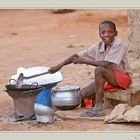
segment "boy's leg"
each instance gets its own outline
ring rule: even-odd
[[[106,68],[100,66],[96,68],[95,71],[95,84],[96,100],[95,107],[92,109],[96,111],[101,110],[103,110],[102,98],[103,98],[104,85],[105,81],[107,81],[113,85],[116,86],[118,86],[118,83],[116,81],[115,75],[113,71],[109,69],[104,69]]]
[[[83,97],[94,96],[95,94],[95,81],[91,81],[93,82],[90,82],[87,86],[80,90],[80,95]],[[105,77],[104,79],[110,83],[115,86],[118,86],[117,81],[116,83],[114,72],[110,71],[112,70],[106,69],[103,68],[104,70],[103,69],[104,73],[104,77]],[[103,78],[99,77],[101,76],[103,75],[101,74],[100,73],[102,73],[101,67],[100,69],[99,67],[95,69],[95,77],[97,80],[96,79],[97,83],[96,81],[97,90],[102,90],[102,88],[100,88],[100,87],[102,83]],[[99,75],[98,77],[98,72],[99,74]],[[100,80],[101,78],[101,82]],[[98,87],[99,85],[99,89]],[[104,84],[103,85],[104,87]]]
[[[113,85],[116,86],[118,86],[118,83],[116,81],[115,75],[113,71],[108,69],[106,69],[103,67],[100,66],[96,68],[95,71],[95,84],[92,84],[90,85],[94,85],[95,92],[96,94],[95,98],[96,98],[95,106],[91,109],[81,115],[82,116],[100,116],[104,115],[102,100],[103,96],[104,86],[105,81],[107,81]]]
[[[81,89],[79,94],[81,95],[79,96],[86,97],[95,97],[95,81],[92,81],[92,82],[87,85],[87,86],[82,89]]]

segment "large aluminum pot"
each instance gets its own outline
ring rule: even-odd
[[[74,86],[63,86],[65,87],[60,87],[55,89],[55,90],[52,91],[52,105],[56,107],[57,109],[64,110],[70,110],[75,108],[80,105],[80,97],[78,93],[80,89],[80,87]]]

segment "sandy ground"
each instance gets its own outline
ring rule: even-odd
[[[128,36],[127,11],[125,10],[86,10],[77,10],[73,12],[69,13],[61,14],[55,14],[50,10],[0,10],[0,15],[1,19],[0,24],[0,61],[1,59],[0,68],[0,117],[12,115],[13,111],[13,100],[7,94],[4,90],[10,76],[15,73],[18,67],[22,67],[45,66],[49,67],[58,63],[67,57],[74,53],[78,52],[87,48],[93,43],[99,39],[98,34],[98,26],[99,22],[105,19],[110,19],[115,21],[117,25],[119,33],[118,36],[126,41]],[[84,121],[67,120],[65,121],[59,119],[52,124],[39,124],[35,121],[8,122],[4,120],[0,122],[0,131],[109,131],[128,130],[132,130],[132,131],[140,129],[140,125],[135,123],[133,124],[106,124],[102,121],[96,121],[82,120]],[[94,78],[93,67],[84,65],[74,65],[72,64],[63,68],[61,71],[65,79],[57,86],[74,85],[82,87],[84,86]],[[140,69],[138,68],[133,68],[135,72],[140,73]],[[130,61],[134,63],[134,58],[130,56]],[[69,47],[72,45],[74,47]]]

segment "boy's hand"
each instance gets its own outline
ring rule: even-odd
[[[51,67],[48,71],[51,73],[54,73],[60,70],[62,68],[58,65],[56,66]]]

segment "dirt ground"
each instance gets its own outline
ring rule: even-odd
[[[80,9],[70,13],[58,14],[54,13],[50,10],[0,10],[0,18],[1,16],[0,25],[0,88],[0,117],[6,116],[10,116],[13,112],[13,101],[11,97],[7,95],[7,94],[4,90],[10,76],[15,73],[18,67],[22,67],[45,66],[49,67],[58,63],[64,59],[72,54],[80,51],[85,49],[91,45],[95,42],[99,40],[98,33],[98,26],[99,22],[105,19],[110,19],[115,21],[117,28],[119,32],[118,36],[123,39],[127,40],[128,33],[127,12],[126,10],[102,10],[97,9],[91,10],[80,10]],[[60,119],[51,124],[39,124],[35,121],[29,121],[11,122],[4,120],[0,122],[0,131],[117,131],[121,130],[122,131],[127,130],[133,131],[140,130],[140,124],[132,123],[106,124],[102,121],[81,120],[60,120]],[[94,78],[93,67],[84,65],[75,65],[71,64],[71,65],[64,67],[61,71],[63,75],[64,80],[57,85],[59,86],[70,85],[74,85],[82,87],[84,86]],[[130,62],[136,62],[132,64],[134,73],[140,73],[140,67],[135,67],[135,63],[138,61],[131,56],[130,58]]]

